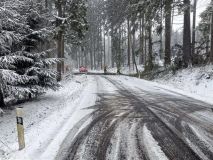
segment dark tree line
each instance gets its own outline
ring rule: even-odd
[[[66,46],[73,45],[79,45],[83,38],[88,27],[86,20],[86,6],[84,0],[37,0],[33,1],[29,0],[1,0],[0,5],[0,107],[5,107],[5,100],[9,103],[19,103],[38,96],[44,93],[48,89],[57,90],[60,86],[58,82],[62,79],[62,74],[64,71],[64,58]]]
[[[113,67],[117,67],[117,72],[120,73],[120,68],[123,66],[128,66],[137,70],[137,65],[144,65],[147,70],[152,70],[157,67],[155,61],[157,57],[163,62],[165,67],[175,66],[177,68],[184,68],[204,64],[212,63],[212,51],[213,49],[211,43],[213,38],[209,38],[209,36],[213,31],[211,31],[212,27],[211,18],[212,17],[211,4],[201,16],[202,20],[198,26],[196,26],[196,14],[197,0],[192,1],[188,0],[178,1],[180,0],[163,0],[157,1],[153,0],[149,1],[143,0],[93,0],[88,2],[88,8],[89,12],[87,14],[89,25],[89,31],[87,34],[87,39],[82,47],[84,48],[84,53],[78,53],[83,55],[83,61],[78,65],[89,65],[91,69],[100,69],[106,66]],[[173,24],[176,14],[183,17],[183,26],[182,30],[179,30],[179,34],[175,34],[173,28]],[[174,37],[178,35],[182,36],[182,41],[174,44]],[[191,15],[193,15],[193,23],[191,28]],[[206,45],[205,49],[202,47]]]

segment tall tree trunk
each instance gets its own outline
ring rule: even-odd
[[[103,51],[102,38],[102,25],[100,24],[99,34],[99,38],[100,52],[100,63],[101,61],[100,67],[102,71],[103,68]]]
[[[57,43],[57,50],[58,58],[61,59],[62,57],[62,45],[63,37],[63,33],[61,29],[61,27],[62,21],[59,19],[57,19],[57,27],[59,27],[60,28],[58,32]],[[62,77],[61,73],[61,69],[62,67],[61,62],[58,62],[57,65],[57,69],[58,75],[57,80],[60,81],[61,81]],[[61,0],[59,0],[57,1],[58,17],[62,17],[62,5]]]
[[[164,60],[165,66],[166,66],[171,64],[171,6],[172,0],[166,0],[165,5],[165,55]]]
[[[0,70],[0,108],[4,108],[5,107],[4,98],[3,85],[2,87],[3,81],[2,77],[2,73]]]
[[[87,68],[88,66],[88,59],[89,51],[87,47],[84,51],[85,55],[84,63]]]
[[[206,48],[206,53],[208,56],[209,52],[209,36],[207,36],[206,39],[207,40],[205,50]]]
[[[114,30],[112,26],[111,31],[111,58],[112,68],[114,68],[114,62],[115,54],[114,56],[115,50],[115,39]]]
[[[97,68],[101,67],[100,66],[100,54],[101,56],[100,49],[100,35],[99,30],[100,30],[98,26],[97,40],[97,62],[98,60]]]
[[[127,20],[128,29],[127,33],[128,31],[127,35],[128,33],[128,62],[129,70],[131,68],[131,64],[130,60],[131,54],[131,35],[130,22],[129,17]]]
[[[78,51],[77,48],[75,52],[77,53],[75,53],[76,57],[76,67],[79,68],[79,62],[78,58],[79,60],[78,55]]]
[[[78,46],[78,64],[79,64],[78,68],[80,68],[81,64],[81,56],[80,51]]]
[[[141,54],[143,54],[142,47],[142,19],[140,14],[139,21],[139,34],[140,42],[140,46],[139,59],[139,64],[142,64],[143,59],[143,55]]]
[[[211,31],[211,44],[210,57],[210,63],[213,63],[213,11],[211,14],[211,27],[210,25]],[[211,1],[211,5],[213,5],[213,0]]]
[[[110,59],[111,55],[110,57],[111,51],[111,47],[110,43],[111,45],[110,41],[111,43],[110,34],[108,32],[108,65],[110,65],[110,61],[111,57]]]
[[[116,44],[116,58],[117,70],[117,74],[121,74],[121,26],[120,26],[117,32],[119,32],[115,35],[117,35],[117,39],[116,37],[117,41],[115,42]]]
[[[135,56],[135,29],[133,29],[132,35],[133,39],[132,46],[132,50],[133,62],[133,66],[135,66],[137,74],[139,73],[138,70],[138,69]]]
[[[140,51],[141,49],[140,55],[139,64],[143,64],[144,60],[144,15],[142,12],[140,22]]]
[[[104,47],[104,69],[106,66],[106,45],[105,32],[103,27],[103,33]]]
[[[160,27],[161,27],[160,40],[160,48],[159,53],[160,51],[159,56],[161,60],[163,57],[163,0],[161,0],[161,16],[160,14],[161,18]]]
[[[93,50],[92,47],[93,49],[92,44],[93,44],[92,41],[92,36],[89,37],[91,37],[90,40],[90,66],[92,71],[93,69]]]
[[[174,18],[175,14],[174,16],[175,12],[175,7],[172,7],[172,14],[171,27],[171,33],[173,33],[173,28],[174,22]],[[172,51],[171,56],[175,57],[173,56],[175,56],[173,52]],[[172,4],[174,1],[176,0],[172,0]],[[172,36],[171,34],[171,40],[172,38],[173,34]],[[177,38],[177,35],[176,36]]]
[[[81,66],[84,66],[84,58],[85,58],[84,54],[85,54],[83,49],[81,48],[83,47],[80,47],[80,51],[81,61]]]
[[[96,69],[96,39],[94,34],[93,38],[94,36],[93,43],[93,51],[94,65],[94,69]]]
[[[65,73],[64,68],[64,64],[65,66],[64,61],[64,57],[65,59],[64,52],[64,48],[65,50],[64,45],[64,35],[62,32],[62,37],[61,44],[62,42],[61,47],[61,51],[62,57],[61,55],[62,58],[61,67],[63,75]]]
[[[61,50],[62,64],[61,62],[62,71],[63,75],[65,73],[64,70],[65,66],[64,68],[65,63],[64,65],[65,61],[64,63],[65,54],[64,56],[65,52],[64,54],[65,48],[65,36],[64,35],[65,31],[65,27],[64,24],[61,28],[62,32],[62,39],[61,44],[62,42],[61,46]],[[62,17],[65,18],[66,7],[66,3],[65,0],[63,0],[62,7],[63,5],[62,12]]]
[[[193,58],[194,60],[195,48],[195,44],[196,36],[195,38],[196,34],[196,27],[195,29],[196,25],[196,16],[197,4],[197,0],[194,0],[194,5],[193,9],[194,7],[193,14],[193,20],[192,35],[192,63],[194,62]]]
[[[148,36],[147,31],[147,27],[145,23],[144,23],[144,66],[146,66],[147,58],[147,36],[148,38],[147,34]],[[144,17],[144,22],[145,22],[145,18]]]
[[[184,13],[184,21],[183,38],[183,59],[184,67],[188,67],[190,64],[190,66],[192,65],[191,60],[191,31],[190,27],[191,29],[190,22],[190,0],[184,0],[184,6],[186,6]]]
[[[149,20],[148,29],[148,35],[149,39],[148,37],[149,42],[148,43],[149,47],[148,58],[148,65],[147,63],[148,70],[152,70],[153,68],[153,63],[152,48],[152,22],[153,21]]]

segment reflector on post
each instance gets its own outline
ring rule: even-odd
[[[19,150],[21,150],[25,148],[25,144],[24,133],[23,118],[23,109],[21,108],[16,108],[16,112],[17,126],[18,138],[19,146]]]

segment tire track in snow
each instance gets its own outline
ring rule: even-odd
[[[58,150],[58,154],[55,159],[55,160],[59,160],[64,159],[68,156],[69,153],[68,148],[69,148],[71,144],[69,144],[73,141],[71,141],[79,131],[82,126],[83,126],[85,122],[89,120],[89,118],[93,115],[91,114],[88,115],[84,117],[77,123],[76,124],[70,131],[67,136],[64,140],[61,146],[59,152]]]
[[[69,156],[67,156],[66,160],[74,160],[72,159],[86,160],[90,159],[97,160],[103,160],[107,159],[111,160],[148,160],[146,159],[163,160],[171,159],[178,160],[196,160],[200,159],[194,151],[177,135],[175,131],[171,129],[148,107],[149,105],[145,100],[141,99],[136,95],[131,92],[127,89],[108,78],[106,80],[112,87],[112,83],[117,89],[115,92],[99,93],[99,100],[96,105],[90,108],[95,109],[91,123],[82,130],[74,139],[69,151]],[[99,82],[100,86],[105,85]],[[99,92],[104,92],[104,90],[99,90]],[[98,77],[96,81],[100,81]],[[153,101],[156,98],[152,97]]]
[[[204,137],[206,136],[201,136],[193,126],[184,122],[183,121],[184,130],[184,134],[189,145],[201,155],[202,155],[203,159],[208,160],[212,160],[213,158],[213,152],[212,154],[213,148],[213,144],[209,144],[213,142],[210,142],[210,143],[206,141]],[[198,146],[200,147],[197,147]]]
[[[191,159],[193,160],[200,159],[200,158],[194,150],[188,146],[186,141],[176,132],[171,128],[157,115],[149,108],[150,104],[151,103],[146,101],[148,100],[143,99],[141,100],[136,94],[138,93],[134,93],[134,91],[128,88],[129,89],[127,89],[120,84],[107,77],[106,79],[108,80],[118,88],[120,92],[119,93],[129,98],[136,101],[133,103],[135,107],[138,112],[143,112],[148,113],[148,114],[151,118],[152,119],[162,126],[163,126],[164,130],[162,130],[162,134],[158,137],[157,136],[156,141],[160,141],[165,138],[164,137],[172,135],[171,137],[173,137],[170,139],[174,139],[175,144],[174,148],[173,148],[162,146],[160,146],[165,148],[165,150],[164,151],[166,155],[170,159],[174,159],[181,160],[185,159],[187,160]],[[178,154],[172,154],[178,151],[180,149],[182,149],[183,152],[179,152],[178,157],[174,156]],[[148,121],[150,124],[151,127],[153,125],[153,121],[152,123]],[[153,96],[152,99],[154,100]]]
[[[153,137],[151,133],[146,126],[146,123],[143,127],[142,131],[143,133],[143,138],[144,146],[146,153],[147,153],[150,160],[169,160],[165,154],[161,149],[161,148],[158,143]]]

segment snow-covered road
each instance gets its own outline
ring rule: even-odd
[[[107,159],[109,160],[132,159],[137,160],[142,159],[159,160],[176,159],[180,160],[213,159],[213,123],[212,119],[213,113],[211,110],[211,105],[159,87],[145,81],[123,76],[95,76],[98,86],[98,100],[94,106],[90,107],[94,109],[91,122],[75,136],[70,147],[64,154],[60,154],[56,159],[80,159],[85,160],[92,159],[103,160]]]
[[[14,121],[7,119],[12,119],[14,113],[9,114],[0,119],[0,128],[7,129],[0,133],[0,137],[6,146],[0,143],[0,159],[21,160],[55,160],[71,160],[75,159],[88,160],[96,159],[99,160],[122,160],[126,159],[143,160],[166,160],[170,159],[181,160],[194,160],[198,159],[209,160],[213,160],[213,118],[212,105],[203,102],[189,97],[158,85],[155,83],[124,76],[81,75],[74,78],[62,85],[66,86],[59,92],[55,93],[49,93],[36,102],[30,102],[23,105],[25,109],[26,138],[27,146],[23,151],[18,151]]]

